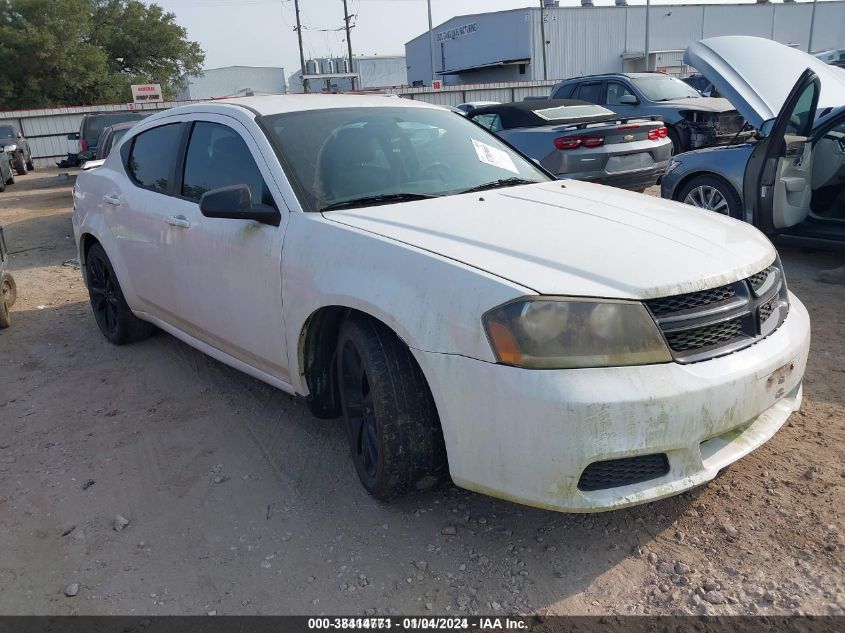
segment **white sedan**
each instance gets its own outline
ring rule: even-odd
[[[764,236],[750,225],[680,204],[588,183],[560,182],[478,126],[440,107],[376,96],[294,95],[247,98],[184,106],[153,115],[133,128],[100,168],[80,174],[74,193],[74,231],[96,322],[106,339],[117,345],[143,339],[157,326],[219,360],[301,398],[315,417],[343,419],[359,479],[372,496],[387,500],[449,476],[459,486],[517,502],[562,511],[602,511],[666,497],[702,483],[770,438],[799,406],[810,337],[809,314],[788,289],[776,251]]]

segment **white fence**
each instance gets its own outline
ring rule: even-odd
[[[81,120],[85,114],[104,112],[131,111],[153,112],[196,102],[190,101],[173,101],[161,103],[103,105],[8,111],[0,112],[0,123],[10,120],[17,123],[30,144],[34,161],[39,167],[50,166],[67,157],[68,153],[78,153],[78,141],[67,139],[68,135],[79,132]],[[390,88],[382,92],[435,104],[456,106],[461,103],[472,101],[496,101],[501,102],[520,101],[529,96],[548,96],[554,81],[530,81],[520,82],[446,86],[441,90],[433,90],[429,87],[413,88]]]

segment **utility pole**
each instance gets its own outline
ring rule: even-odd
[[[650,0],[646,0],[645,32],[644,53],[645,57],[645,71],[648,72],[649,70],[649,55],[650,57],[649,49],[650,13]]]
[[[433,31],[431,0],[428,0],[428,18],[430,47],[431,67],[432,82],[436,78],[435,59],[435,43]]]
[[[545,0],[540,0],[540,21],[541,35],[542,57],[543,79],[548,80],[547,71],[547,57],[546,46],[545,23]]]
[[[348,50],[349,72],[354,74],[353,58],[350,34],[350,18],[347,7],[347,0],[343,0],[346,37]],[[356,85],[355,76],[351,77],[352,90],[356,90]]]
[[[305,77],[306,71],[306,67],[303,49],[302,30],[300,19],[299,0],[294,0],[296,19],[296,28],[298,39],[300,57],[301,67],[301,74],[303,86],[303,92],[308,94],[308,81]]]
[[[810,30],[807,53],[812,54],[813,43],[813,39],[816,17],[816,10],[817,0],[813,0],[813,3],[811,17]]]

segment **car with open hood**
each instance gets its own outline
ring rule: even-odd
[[[819,246],[840,246],[845,244],[845,72],[803,52],[767,39],[741,36],[727,36],[702,40],[689,47],[684,60],[694,66],[733,102],[756,132],[756,138],[749,142],[691,152],[674,157],[661,183],[663,197],[746,220],[779,239]]]
[[[667,167],[672,153],[672,145],[666,126],[659,117],[624,118],[601,106],[579,100],[552,100],[544,99],[492,105],[478,108],[467,114],[468,118],[489,130],[538,163],[558,178],[585,180],[642,192],[657,182]]]
[[[786,274],[769,239],[746,223],[669,201],[582,181],[560,181],[482,127],[439,106],[378,96],[288,95],[222,100],[173,108],[138,122],[100,168],[80,173],[74,189],[74,237],[94,319],[102,335],[114,345],[140,341],[158,327],[215,358],[297,397],[317,418],[338,419],[344,427],[357,476],[368,493],[385,501],[449,477],[461,487],[522,503],[560,511],[605,511],[665,497],[701,484],[769,439],[799,406],[810,338],[808,311],[787,288]]]
[[[711,96],[704,96],[694,88],[678,78],[659,72],[613,73],[572,78],[559,83],[552,88],[551,97],[557,99],[578,99],[601,105],[626,118],[660,116],[666,123],[674,154],[694,149],[726,143],[742,130],[744,123],[742,117],[728,100]]]

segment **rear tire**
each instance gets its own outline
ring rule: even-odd
[[[738,219],[742,219],[742,202],[733,187],[726,181],[720,177],[708,175],[695,176],[683,186],[677,196],[675,200],[700,208],[712,211]]]
[[[383,324],[363,316],[353,316],[341,325],[337,346],[337,374],[343,417],[349,439],[352,458],[362,485],[375,498],[386,502],[414,490],[434,486],[447,472],[446,451],[435,403],[422,372],[407,346]]]
[[[150,336],[154,330],[154,326],[136,317],[127,304],[110,261],[101,245],[97,243],[90,248],[85,261],[90,301],[98,327],[105,338],[113,344],[120,345],[144,339]]]

